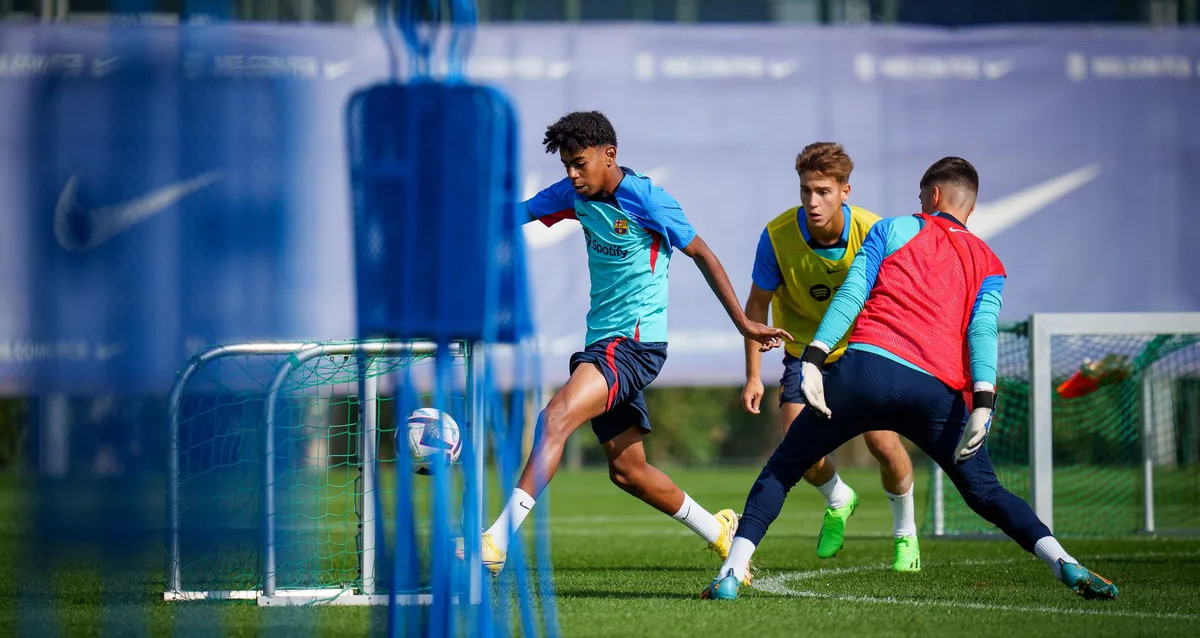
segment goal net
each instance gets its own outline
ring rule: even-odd
[[[264,604],[332,603],[364,604],[392,590],[386,576],[392,558],[384,549],[396,533],[397,513],[406,523],[399,537],[419,546],[429,545],[432,479],[408,472],[406,430],[397,438],[396,429],[414,408],[435,406],[454,417],[468,438],[473,423],[468,394],[469,348],[457,343],[444,353],[451,358],[452,380],[434,396],[435,345],[424,342],[332,342],[328,343],[261,343],[214,347],[201,352],[182,370],[172,391],[168,478],[168,600],[249,599]],[[413,552],[424,560],[415,583],[408,582],[396,592],[420,597],[429,581],[428,552]],[[462,489],[451,489],[451,508],[461,507]],[[410,491],[398,500],[397,488]]]
[[[1001,483],[1030,504],[1058,536],[1111,536],[1142,532],[1169,533],[1200,533],[1200,314],[1112,314],[1037,314],[1029,321],[1002,327],[999,344],[998,403],[987,445]],[[925,530],[938,536],[998,533],[997,529],[972,512],[940,470],[934,470]]]

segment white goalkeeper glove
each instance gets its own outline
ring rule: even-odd
[[[977,384],[973,395],[972,410],[956,448],[955,461],[961,464],[973,457],[984,446],[991,425],[996,396],[992,384],[982,383]]]
[[[801,388],[808,406],[822,416],[828,418],[832,415],[824,399],[823,375],[821,369],[829,353],[829,347],[819,341],[814,341],[806,347],[801,356]]]

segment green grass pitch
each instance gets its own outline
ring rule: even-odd
[[[822,562],[814,551],[822,504],[814,489],[798,486],[755,558],[757,585],[732,602],[699,601],[696,594],[715,574],[720,561],[683,527],[616,489],[601,470],[559,473],[544,504],[549,503],[561,630],[565,636],[661,636],[752,635],[758,637],[812,635],[949,637],[954,636],[1200,636],[1200,539],[1127,536],[1113,539],[1064,539],[1064,545],[1085,564],[1119,583],[1121,599],[1103,603],[1082,600],[1052,578],[1046,566],[1007,540],[921,540],[923,571],[917,575],[891,573],[890,511],[873,470],[844,472],[863,500],[849,527],[847,544],[838,557]],[[52,542],[32,536],[25,491],[10,479],[0,484],[0,635],[73,636],[131,635],[330,636],[366,635],[384,626],[380,608],[260,608],[244,603],[163,603],[163,534],[157,530],[129,539],[134,558],[114,565],[88,538],[88,530],[72,530],[74,536]],[[740,507],[758,468],[670,469],[671,476],[706,508]],[[157,486],[142,499],[128,499],[130,509],[162,507]],[[918,522],[925,514],[925,482],[918,477]],[[79,508],[87,508],[87,494],[80,494]]]

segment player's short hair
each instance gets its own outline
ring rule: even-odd
[[[965,189],[974,194],[978,194],[979,180],[977,171],[973,165],[965,159],[951,156],[942,158],[929,167],[921,179],[920,184],[921,189],[931,185],[940,184],[957,186]]]
[[[553,124],[547,127],[543,143],[547,153],[556,153],[562,148],[572,153],[591,147],[600,146],[617,145],[617,138],[614,127],[605,115],[598,111],[577,111],[565,115]]]
[[[798,176],[810,171],[820,173],[842,184],[848,183],[854,164],[842,145],[831,142],[817,142],[807,145],[796,158],[795,166]]]

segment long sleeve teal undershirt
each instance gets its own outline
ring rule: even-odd
[[[833,298],[815,334],[815,339],[829,345],[836,344],[849,329],[861,311],[870,292],[874,287],[883,259],[899,250],[919,232],[924,222],[916,216],[882,219],[872,227],[848,271],[846,279]],[[967,335],[972,381],[995,384],[998,347],[998,317],[1002,302],[1003,276],[993,275],[984,280],[976,297],[967,330]],[[895,354],[877,346],[851,342],[849,349],[873,352],[913,369],[929,374],[929,372]]]

